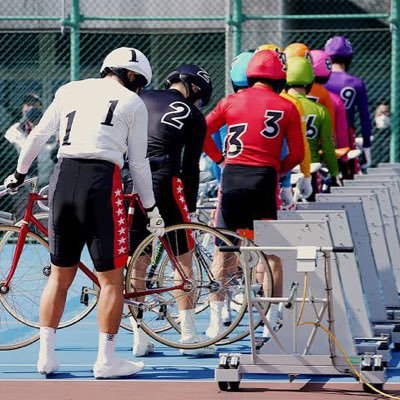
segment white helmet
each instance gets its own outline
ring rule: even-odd
[[[145,80],[144,87],[150,84],[152,77],[152,70],[149,61],[144,54],[140,51],[134,48],[121,47],[114,50],[107,55],[102,65],[100,72],[102,76],[107,73],[106,69],[114,73],[119,76],[118,70],[129,70],[137,73],[143,76]]]

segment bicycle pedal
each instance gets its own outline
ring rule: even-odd
[[[85,305],[86,306],[90,305],[89,304],[89,296],[87,292],[85,287],[83,287],[82,290],[80,298],[80,303]]]

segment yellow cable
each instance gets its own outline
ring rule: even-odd
[[[301,322],[302,315],[304,310],[306,299],[306,294],[308,286],[308,274],[306,271],[304,278],[303,291],[303,295],[301,307],[299,317],[297,321],[297,326],[306,325],[311,325],[322,328],[334,342],[337,347],[343,356],[346,362],[355,375],[360,379],[360,381],[377,393],[383,396],[388,398],[400,400],[400,397],[393,396],[386,393],[376,388],[367,381],[354,367],[345,351],[338,341],[334,334],[326,327],[319,323],[307,321]]]

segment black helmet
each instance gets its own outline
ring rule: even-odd
[[[188,94],[188,99],[194,102],[200,98],[203,107],[208,104],[212,95],[212,84],[210,76],[205,70],[194,64],[182,64],[167,76],[165,87],[168,89],[172,84],[182,82],[185,86],[189,95]]]

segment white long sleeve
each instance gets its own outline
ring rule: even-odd
[[[26,174],[28,171],[33,161],[34,161],[45,145],[48,139],[59,131],[60,121],[60,110],[58,105],[57,96],[55,98],[44,114],[39,123],[27,137],[22,147],[19,157],[17,167],[17,171],[22,174]]]

